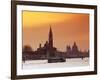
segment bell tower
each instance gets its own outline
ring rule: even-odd
[[[55,56],[55,50],[53,46],[53,34],[51,26],[50,27],[50,28],[48,36],[49,36],[48,43],[48,52],[49,58],[51,58]]]
[[[49,47],[53,48],[51,47],[53,47],[53,35],[52,30],[50,25],[49,36]]]

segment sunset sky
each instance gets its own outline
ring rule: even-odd
[[[89,48],[89,15],[87,14],[81,14],[67,13],[45,12],[36,12],[28,11],[24,11],[22,12],[23,28],[23,46],[26,45],[30,45],[34,51],[35,50],[39,47],[40,42],[41,43],[43,47],[44,43],[48,40],[48,35],[50,27],[51,26],[53,33],[54,46],[59,50],[62,51],[66,51],[66,45],[70,45],[72,48],[72,46],[74,42],[74,40],[77,44],[79,48],[79,50],[83,50],[81,51],[88,50]]]

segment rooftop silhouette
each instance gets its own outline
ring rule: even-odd
[[[22,56],[23,60],[34,60],[43,59],[41,60],[46,59],[48,59],[49,63],[53,58],[54,60],[56,57],[56,61],[60,62],[61,60],[63,62],[65,58],[78,58],[89,57],[89,50],[85,52],[79,51],[78,47],[76,42],[75,41],[72,47],[69,46],[71,45],[66,45],[66,51],[64,52],[58,51],[56,47],[53,46],[53,34],[51,26],[50,27],[48,37],[48,42],[47,40],[43,46],[42,47],[40,42],[38,49],[37,47],[37,50],[33,51],[31,47],[29,46],[31,45],[27,45],[23,47],[23,52]]]

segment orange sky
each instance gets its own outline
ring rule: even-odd
[[[46,12],[35,12],[27,11],[23,11],[22,15],[23,17],[23,45],[29,45],[34,49],[32,50],[36,50],[38,47],[40,42],[42,45],[42,47],[47,40],[48,40],[48,35],[50,26],[50,24],[53,32],[54,46],[58,48],[57,49],[61,51],[65,51],[66,49],[66,45],[70,45],[72,46],[74,42],[75,41],[79,47],[79,49],[84,50],[82,51],[89,49],[89,15],[87,14],[82,14],[62,13]]]

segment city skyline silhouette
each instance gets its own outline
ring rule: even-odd
[[[44,47],[42,46],[46,45],[47,42],[47,44],[51,42],[49,41],[48,40],[50,39],[48,39],[47,39],[44,44],[39,43],[38,48],[37,46],[36,50],[33,49],[35,48],[32,48],[31,45],[25,45],[22,47],[27,47],[28,48],[29,46],[32,51],[35,51],[39,48],[40,47]],[[52,40],[51,43],[52,47],[56,47],[54,45],[55,40],[54,42],[53,38],[54,40],[53,35],[51,24],[50,27],[48,37],[49,38],[51,37]],[[71,47],[69,48],[73,47],[74,44],[76,46],[77,46],[80,51],[83,51],[81,50],[79,49],[78,44],[74,41],[73,40],[73,44],[72,46],[65,43],[66,44],[65,49],[67,49],[67,47]],[[85,50],[84,51],[88,51],[89,49]],[[60,51],[62,50],[56,49],[59,51]],[[63,53],[63,50],[62,51]]]
[[[40,59],[48,59],[48,63],[57,62],[65,62],[66,60],[64,59],[69,58],[82,58],[83,59],[85,57],[89,57],[89,50],[83,52],[80,50],[79,49],[75,41],[72,47],[69,46],[71,45],[66,45],[66,51],[60,51],[53,45],[54,43],[53,34],[51,26],[50,27],[48,35],[48,39],[42,47],[40,42],[39,45],[37,49],[38,50],[34,50],[29,46],[31,45],[24,46],[22,52],[23,50],[23,60],[25,60],[30,59],[28,60],[33,59],[37,59],[35,60]]]

